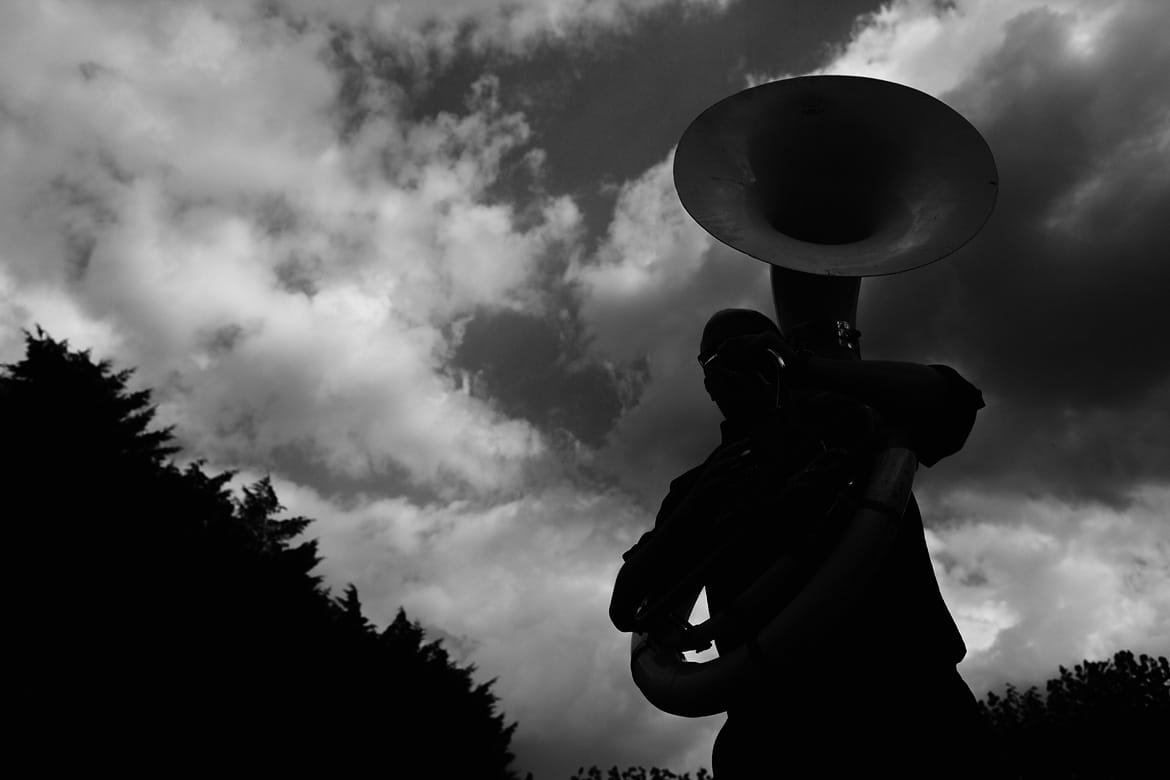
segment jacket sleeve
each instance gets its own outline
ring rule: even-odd
[[[694,469],[673,481],[668,494],[663,501],[656,517],[654,527],[642,534],[638,541],[622,555],[623,562],[615,581],[609,609],[610,619],[619,631],[633,631],[632,619],[636,608],[658,577],[663,561],[663,550],[658,535],[670,516],[689,491],[700,469]]]
[[[656,532],[664,523],[677,506],[683,501],[698,477],[702,467],[700,466],[686,472],[672,481],[667,495],[661,504],[655,519],[653,528],[643,533],[636,543],[622,555],[622,559],[627,562],[652,539]]]
[[[927,365],[897,361],[837,360],[812,356],[793,375],[793,389],[799,392],[820,391],[848,396],[876,410],[888,424],[905,433],[921,464],[929,467],[962,447],[973,424],[976,411],[983,406],[982,394],[950,367],[938,365]]]
[[[931,364],[930,368],[938,372],[944,381],[945,388],[941,402],[931,413],[916,420],[910,431],[910,438],[920,463],[928,467],[935,465],[941,459],[957,452],[963,447],[973,426],[976,414],[985,405],[981,392],[949,366]]]

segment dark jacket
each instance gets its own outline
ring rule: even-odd
[[[922,520],[916,501],[911,497],[893,548],[866,589],[865,596],[846,622],[833,628],[833,641],[784,675],[773,689],[766,685],[730,712],[730,723],[770,723],[807,741],[833,723],[835,732],[857,730],[880,716],[887,725],[931,710],[937,723],[948,723],[948,711],[965,720],[972,716],[973,698],[953,669],[967,649],[941,596],[926,545]],[[788,531],[822,511],[816,522],[837,523],[853,511],[846,503],[832,508],[826,497],[861,484],[874,448],[882,441],[881,431],[858,423],[863,411],[853,399],[814,392],[794,407],[778,430],[765,432],[771,448],[762,482],[779,483],[797,471],[810,453],[836,450],[847,454],[808,481],[809,489],[787,494],[779,503],[746,489],[722,505],[721,518],[704,527],[706,539],[695,539],[695,550],[708,549],[748,522],[763,529],[750,537],[751,541],[708,573],[704,582],[711,614],[718,614],[800,536]],[[922,465],[930,466],[962,448],[983,400],[980,392],[947,366],[931,366],[945,378],[946,398],[925,417],[903,416],[897,421]],[[655,535],[689,493],[704,468],[702,464],[674,480],[656,518],[655,527],[622,557],[627,561]],[[740,430],[724,422],[720,449],[759,432]],[[725,653],[763,626],[717,640],[718,649]]]

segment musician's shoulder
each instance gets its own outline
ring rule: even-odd
[[[985,406],[981,391],[973,384],[965,378],[955,368],[942,364],[931,364],[927,367],[937,371],[946,383],[948,394],[953,402],[978,410]]]
[[[705,462],[696,466],[679,475],[670,482],[668,490],[661,503],[655,518],[655,526],[666,517],[670,515],[671,511],[683,500],[699,477],[705,464]]]
[[[699,477],[706,463],[706,460],[682,473],[670,482],[668,495],[671,493],[686,492]]]

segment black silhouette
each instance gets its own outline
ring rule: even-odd
[[[687,772],[680,775],[670,770],[657,767],[629,767],[622,769],[612,765],[604,775],[598,766],[592,766],[588,768],[581,767],[571,776],[570,780],[692,780],[691,774]],[[713,776],[705,769],[700,768],[693,780],[714,780]]]
[[[1010,683],[1002,695],[990,691],[980,705],[1003,748],[1003,760],[987,777],[1008,780],[1031,780],[1035,778],[1148,778],[1165,733],[1170,733],[1170,661],[1165,657],[1136,656],[1130,651],[1118,651],[1111,660],[1079,663],[1072,669],[1059,666],[1059,676],[1047,681],[1044,694],[1034,685],[1022,693]],[[656,767],[609,768],[608,774],[594,766],[577,770],[570,780],[641,780],[689,780],[690,773],[678,774]],[[711,779],[710,773],[700,768],[696,780]]]
[[[1002,740],[1006,770],[1000,776],[1010,778],[1138,778],[1151,776],[1151,767],[1160,763],[1159,749],[1170,730],[1170,663],[1164,655],[1157,658],[1120,650],[1111,660],[1079,663],[1072,670],[1060,666],[1059,676],[1047,681],[1043,695],[1035,685],[1022,692],[1010,684],[1003,697],[991,692],[981,706]]]
[[[364,618],[355,587],[335,600],[312,572],[319,562],[315,540],[303,540],[308,518],[277,518],[282,509],[268,478],[251,485],[237,501],[226,488],[232,472],[209,476],[199,462],[180,470],[169,458],[177,452],[168,430],[150,430],[154,414],[149,391],[128,392],[129,371],[117,372],[39,331],[26,336],[26,358],[0,371],[0,429],[3,433],[4,518],[12,573],[9,710],[19,721],[8,742],[41,769],[167,776],[195,769],[227,775],[249,770],[344,776],[371,769],[388,775],[514,779],[509,746],[515,724],[505,725],[491,686],[473,681],[474,666],[460,667],[402,611],[381,633]]]
[[[962,447],[982,402],[981,393],[948,367],[859,360],[855,350],[839,346],[838,334],[808,332],[797,350],[764,314],[739,309],[717,312],[705,327],[699,357],[707,390],[724,415],[722,443],[705,462],[674,480],[652,528],[627,554],[615,586],[610,616],[620,631],[639,630],[637,607],[646,599],[651,602],[701,561],[710,548],[739,537],[738,546],[703,573],[711,612],[718,615],[782,553],[797,551],[810,574],[832,540],[834,528],[852,513],[851,502],[877,447],[897,432],[927,467]],[[954,668],[965,654],[964,644],[937,588],[917,506],[911,497],[893,548],[846,619],[828,627],[829,639],[798,654],[786,668],[760,668],[767,681],[735,699],[715,746],[712,769],[719,780],[769,777],[813,771],[829,776],[926,774],[953,777],[982,775],[992,759],[989,732],[974,697]],[[715,639],[721,655],[750,641],[772,616],[743,616],[737,629]]]

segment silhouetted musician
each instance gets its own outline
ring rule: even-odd
[[[624,556],[611,603],[611,620],[620,631],[636,630],[636,609],[693,570],[715,546],[731,545],[701,576],[712,615],[721,613],[783,552],[798,549],[812,572],[833,530],[853,509],[850,498],[877,446],[894,430],[900,431],[922,465],[931,466],[962,447],[983,402],[981,393],[947,366],[858,360],[854,331],[821,324],[794,330],[786,340],[769,317],[749,309],[717,311],[703,330],[699,356],[707,392],[723,414],[722,441],[705,462],[674,479],[653,526]],[[866,586],[864,597],[839,624],[826,627],[829,638],[786,667],[776,669],[774,681],[738,696],[716,741],[712,764],[718,780],[788,776],[853,776],[853,772],[950,777],[980,774],[988,735],[974,696],[955,669],[967,650],[940,593],[927,549],[920,511],[911,495],[894,545]],[[743,615],[715,642],[721,656],[750,640],[772,615]]]

